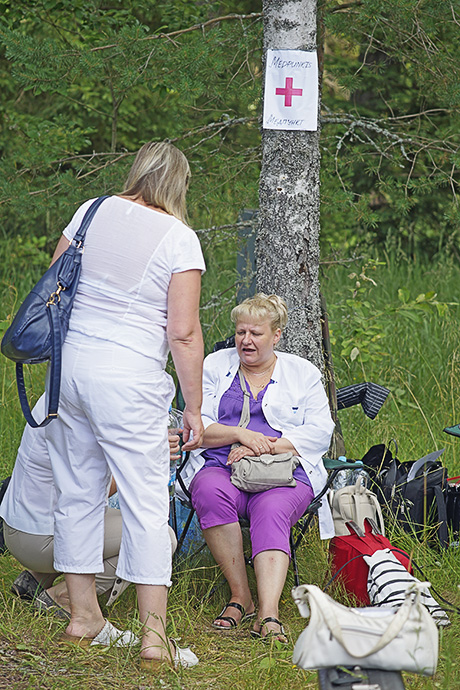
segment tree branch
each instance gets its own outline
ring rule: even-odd
[[[156,40],[162,38],[170,39],[175,36],[183,35],[183,34],[198,30],[203,30],[208,27],[220,22],[234,20],[258,19],[262,18],[263,14],[261,11],[248,14],[233,14],[217,17],[184,29],[182,29],[167,33],[162,32],[141,38],[140,41]],[[107,44],[107,45],[91,48],[89,52],[94,52],[113,48],[117,47],[117,44]]]

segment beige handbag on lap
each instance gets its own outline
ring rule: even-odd
[[[298,457],[293,456],[292,452],[275,454],[263,454],[259,456],[246,456],[231,465],[231,483],[241,490],[252,493],[256,493],[268,490],[275,487],[296,487],[296,481],[292,474],[299,463]],[[238,371],[241,388],[243,392],[243,404],[239,426],[246,428],[250,420],[250,412],[249,393],[243,376],[240,369]],[[234,444],[232,448],[240,445]]]

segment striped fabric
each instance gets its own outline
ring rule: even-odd
[[[388,549],[375,551],[371,556],[362,556],[369,566],[368,581],[368,591],[371,604],[384,607],[399,607],[404,601],[407,588],[412,582],[421,582],[409,573],[392,552]],[[450,621],[446,613],[438,604],[429,592],[429,582],[426,587],[421,590],[421,601],[428,610],[438,626],[449,626]]]
[[[383,386],[370,382],[363,382],[363,383],[351,385],[337,390],[337,409],[339,410],[360,404],[364,412],[370,419],[374,419],[384,403],[390,391]]]

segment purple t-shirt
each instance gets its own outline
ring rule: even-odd
[[[218,418],[219,423],[230,426],[238,426],[240,420],[243,403],[243,392],[240,385],[238,372],[234,378],[229,388],[223,395],[219,403]],[[281,432],[272,428],[267,421],[263,413],[262,406],[263,397],[271,381],[259,392],[256,399],[250,394],[250,419],[247,428],[254,431],[260,432],[267,436],[281,437]],[[201,454],[205,460],[204,467],[223,467],[230,472],[232,467],[226,464],[231,448],[230,444],[225,446],[207,449]],[[310,486],[310,482],[302,466],[300,464],[295,470],[293,475],[295,479]],[[246,381],[248,390],[250,390],[248,382]]]

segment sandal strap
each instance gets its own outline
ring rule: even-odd
[[[223,608],[218,618],[224,620],[228,620],[226,619],[231,618],[231,620],[236,620],[231,617],[226,617],[222,618],[222,616],[226,610],[227,608],[231,607],[235,608],[241,613],[242,617],[242,619],[245,615],[245,609],[240,603],[229,601]]]
[[[244,616],[246,612],[244,607],[240,604],[239,603],[231,601],[227,603],[222,611],[223,614],[227,607],[233,607],[235,608]]]
[[[269,616],[259,621],[260,627],[260,631],[267,623],[272,622],[280,626],[280,634],[285,634],[284,628],[282,624],[277,618]]]
[[[217,621],[225,621],[230,623],[230,627],[237,627],[237,620],[229,616],[219,616],[214,619],[214,623]],[[217,626],[220,627],[224,627],[222,626]]]
[[[222,621],[229,622],[231,627],[237,627],[238,623],[234,617],[228,616],[223,616],[223,615],[227,608],[232,607],[237,609],[241,614],[241,619],[242,621],[245,615],[245,611],[244,607],[240,604],[236,602],[228,602],[224,607],[218,617],[213,621]]]

